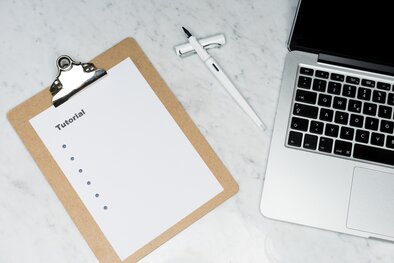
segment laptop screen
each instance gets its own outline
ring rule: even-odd
[[[316,53],[322,53],[361,60],[376,63],[394,66],[394,43],[392,40],[394,33],[394,28],[393,11],[391,8],[391,1],[366,1],[344,0],[302,0],[300,4],[298,13],[289,46],[291,50],[298,50]]]

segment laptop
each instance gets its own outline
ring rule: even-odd
[[[327,1],[303,0],[299,2],[288,45],[289,51],[286,58],[278,105],[261,200],[261,212],[268,218],[369,238],[370,237],[394,241],[394,47],[391,34],[392,16],[389,4],[375,1],[333,0]]]

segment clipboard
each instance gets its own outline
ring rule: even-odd
[[[11,123],[42,172],[60,200],[82,235],[100,262],[137,262],[178,233],[186,228],[229,198],[238,191],[238,185],[188,115],[159,75],[134,39],[127,38],[92,60],[93,64],[98,68],[109,70],[126,58],[130,58],[177,124],[222,187],[223,191],[159,235],[122,261],[68,180],[30,123],[30,119],[52,106],[52,97],[48,87],[8,112],[8,118]],[[90,88],[94,89],[94,82]]]

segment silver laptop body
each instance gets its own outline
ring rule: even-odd
[[[364,237],[371,237],[394,241],[394,136],[392,122],[394,122],[394,79],[390,74],[369,72],[363,69],[356,69],[335,63],[330,63],[330,57],[301,51],[290,51],[286,57],[281,88],[265,177],[261,202],[261,212],[268,218]]]

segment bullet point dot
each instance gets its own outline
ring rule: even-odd
[[[99,197],[99,194],[97,193],[96,192],[95,197]]]
[[[81,169],[79,169],[79,173],[82,173],[84,171]]]
[[[87,185],[91,185],[91,182],[89,181],[87,181]]]
[[[106,206],[103,207],[105,211],[106,210],[109,208]]]
[[[65,143],[64,145],[63,143],[62,148],[66,148],[67,147]]]
[[[72,161],[76,158],[73,157],[71,157],[70,160]]]

